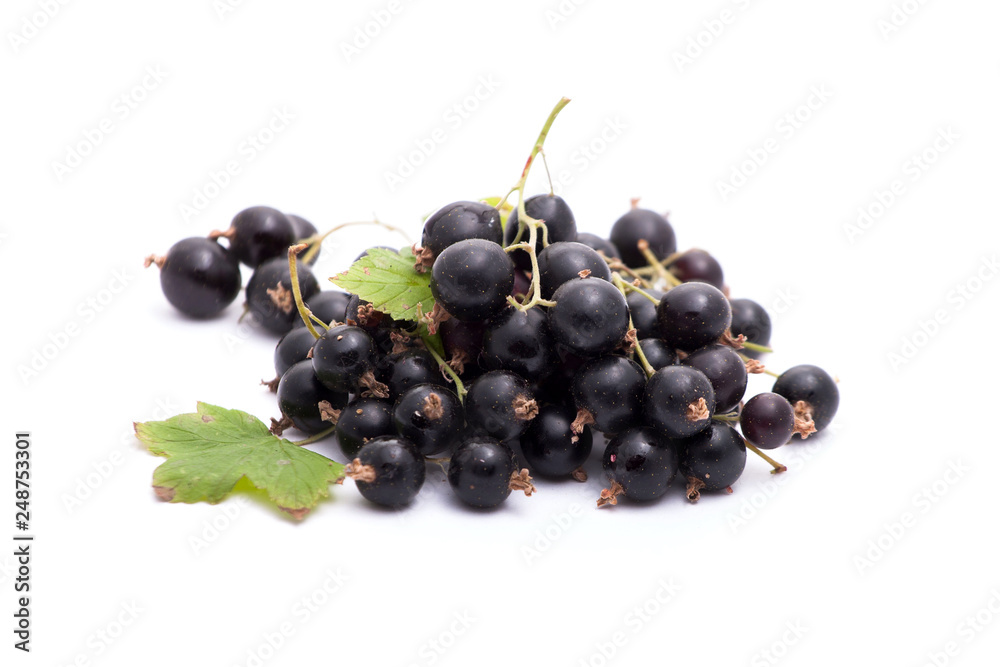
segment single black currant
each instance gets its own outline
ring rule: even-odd
[[[769,315],[763,307],[753,300],[743,298],[741,299],[731,299],[730,304],[732,312],[731,331],[734,336],[743,334],[748,342],[765,346],[769,346],[772,330],[772,325]],[[762,353],[746,349],[742,353],[752,358],[759,358]]]
[[[464,431],[464,410],[457,396],[449,389],[438,384],[420,384],[409,389],[398,397],[392,410],[397,432],[412,442],[423,455],[428,456],[444,452],[455,447]]]
[[[698,249],[692,249],[680,255],[670,264],[669,269],[672,274],[683,282],[702,282],[710,284],[721,290],[724,288],[724,276],[722,268],[718,261],[706,251]]]
[[[497,507],[508,498],[511,492],[512,478],[517,472],[513,451],[506,445],[494,439],[486,437],[473,437],[462,443],[452,455],[448,468],[448,481],[455,494],[461,502],[475,508],[485,509]]]
[[[325,402],[329,403],[329,409],[339,410],[347,405],[349,397],[347,393],[332,390],[320,383],[313,370],[311,362],[307,360],[296,363],[283,374],[277,388],[278,405],[283,417],[291,421],[297,429],[310,434],[317,433],[333,426],[332,422],[324,419],[320,403]]]
[[[555,305],[548,310],[550,328],[555,339],[573,351],[585,356],[595,356],[608,353],[623,343],[624,338],[629,329],[629,313],[625,298],[614,285],[604,280],[589,278],[575,278],[561,285],[554,294]]]
[[[379,381],[387,385],[390,399],[394,400],[410,388],[422,384],[433,384],[444,386],[445,380],[440,368],[430,353],[422,349],[410,349],[390,355],[379,363],[377,377]]]
[[[550,194],[540,194],[525,199],[525,211],[532,219],[544,221],[547,231],[547,240],[549,244],[576,241],[578,233],[575,218],[568,205],[562,197]],[[519,209],[515,206],[507,221],[504,238],[504,245],[510,245],[517,236],[519,225]],[[512,258],[518,268],[527,271],[531,270],[530,256],[525,251],[517,250],[512,253]],[[544,249],[542,231],[540,228],[537,232],[536,253],[540,254]],[[526,242],[530,239],[526,228],[521,236],[520,242]]]
[[[382,436],[371,440],[362,446],[356,458],[345,470],[345,474],[355,480],[359,491],[364,498],[371,502],[385,507],[396,508],[408,505],[418,493],[424,482],[426,474],[424,458],[412,443],[404,438],[395,436]]]
[[[795,426],[795,416],[792,406],[786,398],[776,393],[765,392],[754,396],[745,403],[740,415],[740,426],[744,436],[748,441],[762,449],[773,449],[785,444],[791,439]]]
[[[294,329],[283,335],[276,345],[274,356],[274,364],[276,373],[279,378],[294,364],[307,359],[316,339],[310,331],[304,328]]]
[[[775,382],[772,391],[786,398],[795,411],[797,420],[806,423],[813,422],[812,428],[819,432],[829,425],[836,413],[839,406],[839,392],[836,381],[824,370],[814,365],[798,365],[784,372]]]
[[[581,272],[586,271],[591,278],[597,278],[607,281],[611,281],[611,272],[606,260],[590,247],[576,242],[564,241],[552,243],[538,254],[538,261],[542,298],[551,299],[557,288],[569,280],[580,277]]]
[[[536,474],[551,477],[567,477],[580,468],[590,455],[593,444],[593,436],[589,426],[584,426],[578,434],[572,427],[577,413],[571,406],[551,404],[543,406],[520,441],[522,453],[529,468]]]
[[[508,371],[491,371],[477,378],[470,386],[465,401],[466,417],[472,433],[484,433],[503,442],[520,436],[527,428],[531,420],[537,415],[538,407],[533,393],[525,379]]]
[[[276,209],[264,206],[255,206],[243,210],[233,218],[230,229],[223,234],[229,239],[231,250],[240,261],[252,268],[257,268],[265,261],[279,257],[287,257],[288,248],[297,240],[294,227],[286,215]]]
[[[702,371],[712,384],[716,401],[716,412],[722,413],[731,411],[737,407],[746,392],[748,377],[745,363],[734,349],[728,346],[719,344],[710,344],[689,354],[681,363]]]
[[[459,320],[468,321],[485,320],[505,307],[514,282],[514,266],[503,247],[494,242],[480,239],[458,241],[447,247],[437,256],[432,268],[431,290],[436,301],[450,314]]]
[[[579,232],[576,241],[588,246],[601,253],[608,259],[616,258],[620,256],[618,249],[608,240],[591,233]]]
[[[295,304],[287,259],[279,257],[264,262],[255,270],[246,287],[247,308],[253,319],[266,329],[275,333],[283,334],[293,328],[294,321],[300,317]],[[319,291],[318,281],[308,267],[300,265],[298,269],[298,278],[303,300],[308,300]]]
[[[571,382],[571,390],[576,406],[580,411],[577,422],[577,427],[585,423],[593,423],[596,428],[605,433],[614,434],[642,422],[642,401],[647,378],[638,364],[622,356],[610,355],[593,359],[582,366],[574,375]]]
[[[460,201],[442,207],[428,217],[424,225],[421,243],[424,249],[430,251],[435,258],[446,248],[460,241],[471,239],[481,239],[502,245],[504,232],[499,212],[493,207],[480,202]]]
[[[537,381],[553,370],[557,360],[554,340],[551,335],[546,314],[538,308],[522,311],[510,306],[489,320],[483,339],[482,364],[487,370],[509,370],[528,380]]]
[[[362,397],[356,397],[343,409],[337,421],[335,433],[341,450],[348,460],[355,458],[364,444],[374,438],[397,434],[392,412],[392,403],[385,399]]]
[[[680,471],[687,479],[687,492],[689,500],[696,501],[702,491],[712,491],[725,489],[735,483],[743,473],[746,464],[747,452],[744,440],[735,429],[726,424],[715,422],[707,429],[689,438],[676,441],[680,457]]]
[[[646,385],[643,403],[643,410],[646,423],[671,438],[682,438],[691,436],[709,426],[715,410],[715,397],[711,383],[702,371],[686,366],[675,365],[663,368],[655,372],[649,379]]]
[[[633,325],[636,329],[639,338],[654,338],[659,336],[659,327],[657,321],[657,304],[638,292],[631,292],[627,295],[626,300],[632,319]],[[651,289],[644,291],[660,300],[664,294],[658,290]]]
[[[344,324],[329,329],[314,343],[312,361],[317,378],[326,386],[336,391],[355,392],[362,377],[365,373],[374,371],[376,359],[375,345],[371,336],[359,327]]]
[[[722,292],[713,286],[706,283],[685,283],[669,290],[661,299],[657,311],[659,335],[677,348],[686,351],[691,351],[718,340],[729,327],[731,322],[731,310],[728,301]]]
[[[208,317],[218,314],[234,301],[240,291],[241,279],[239,264],[231,252],[212,239],[193,237],[176,242],[163,258],[151,257],[147,259],[147,267],[154,262],[160,269],[161,289],[169,302],[184,314],[199,318]]]
[[[639,341],[639,344],[647,361],[654,371],[664,367],[672,365],[677,362],[677,357],[675,349],[662,339],[658,338],[646,338]]]
[[[610,236],[610,241],[619,250],[620,258],[628,267],[637,268],[645,266],[649,263],[639,248],[640,241],[646,241],[654,256],[661,260],[676,252],[676,240],[674,230],[665,217],[651,210],[634,208],[614,222]]]
[[[610,489],[602,492],[598,505],[616,504],[618,494],[622,494],[634,501],[650,501],[663,497],[678,470],[678,454],[675,443],[650,428],[636,427],[620,433],[608,443],[603,456],[603,468],[608,479],[612,484]]]
[[[330,290],[320,292],[305,301],[305,305],[316,317],[329,326],[335,323],[345,323],[347,308],[352,295],[338,291]],[[294,323],[294,327],[305,327],[304,323],[300,316]]]

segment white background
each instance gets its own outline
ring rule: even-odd
[[[20,0],[3,3],[0,264],[7,300],[3,338],[3,540],[13,533],[13,433],[26,428],[33,433],[33,653],[12,649],[13,548],[1,547],[3,664],[200,665],[298,664],[460,665],[479,664],[926,664],[983,665],[1000,652],[1000,579],[996,525],[996,316],[998,52],[996,2],[962,2],[866,2],[562,2],[479,3],[437,0],[403,1],[376,31],[372,11],[385,18],[390,3],[244,2],[226,11],[209,0],[157,4],[103,1],[62,5]],[[595,455],[588,484],[549,483],[485,516],[457,506],[440,472],[431,474],[416,506],[400,514],[372,509],[348,483],[299,525],[253,499],[189,507],[157,502],[148,483],[158,462],[131,438],[131,423],[193,410],[197,399],[274,417],[274,399],[256,382],[271,375],[272,337],[237,327],[238,302],[213,322],[191,323],[174,314],[140,260],[184,237],[226,227],[235,211],[260,203],[302,214],[321,227],[377,215],[418,235],[420,216],[449,201],[498,194],[514,182],[546,113],[563,94],[572,98],[546,144],[550,163],[582,229],[605,234],[633,195],[671,216],[681,247],[705,246],[722,261],[734,296],[752,296],[770,308],[775,323],[773,369],[814,362],[841,378],[842,408],[830,433],[775,452],[792,470],[778,479],[754,459],[733,493],[689,505],[678,490],[653,507],[592,508],[603,481]],[[367,227],[328,242],[319,272],[331,276],[367,245],[401,240]],[[68,173],[58,167],[103,121],[112,130]],[[250,158],[246,142],[269,124],[276,110],[294,117]],[[241,169],[222,189],[210,185],[229,160]],[[421,164],[392,187],[385,176],[414,161]],[[331,572],[344,580],[334,594],[322,592]],[[206,191],[211,195],[193,215],[182,211]],[[767,378],[755,377],[751,391],[769,390]],[[539,169],[529,190],[546,187]],[[301,599],[322,601],[306,615]],[[858,226],[859,206],[874,216]]]

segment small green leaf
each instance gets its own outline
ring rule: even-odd
[[[264,490],[273,502],[297,519],[302,519],[321,499],[329,496],[329,485],[343,478],[343,465],[273,435],[260,420],[242,411],[230,410],[199,402],[196,413],[180,414],[164,421],[134,423],[136,437],[154,454],[168,459],[153,472],[153,485],[158,495],[167,501],[190,503],[205,501],[213,504],[223,500],[244,477],[257,488]]]
[[[398,252],[380,248],[371,248],[365,257],[359,259],[345,272],[333,276],[330,280],[338,286],[368,302],[377,310],[388,314],[395,319],[417,321],[420,315],[430,313],[435,303],[430,288],[431,275],[429,271],[419,272],[414,268],[416,260],[410,248],[404,248]]]

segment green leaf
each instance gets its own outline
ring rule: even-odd
[[[398,252],[380,248],[369,249],[367,256],[358,259],[347,271],[331,277],[331,282],[371,303],[375,309],[388,314],[395,319],[417,321],[420,314],[429,314],[433,308],[434,300],[430,288],[431,275],[429,271],[421,273],[414,268],[416,260],[410,248],[404,248]]]
[[[196,413],[178,415],[164,421],[134,423],[136,437],[154,454],[168,459],[153,472],[153,485],[158,496],[168,501],[190,503],[205,501],[213,504],[222,501],[244,477],[257,488],[264,490],[273,502],[297,519],[302,519],[321,499],[329,496],[329,485],[343,478],[344,466],[270,433],[267,426],[252,415],[199,402]]]

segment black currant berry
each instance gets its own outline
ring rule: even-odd
[[[273,208],[262,206],[256,206],[242,210],[233,218],[230,229],[224,234],[229,240],[231,250],[240,261],[252,268],[257,268],[265,261],[279,257],[287,257],[288,248],[295,243],[297,238],[293,225],[285,214]]]
[[[738,406],[746,391],[748,378],[745,363],[734,349],[728,346],[717,344],[710,344],[689,354],[681,363],[703,372],[712,384],[716,401],[716,412],[722,413],[731,411]]]
[[[472,507],[486,509],[498,506],[508,498],[511,492],[511,478],[516,472],[515,458],[511,449],[506,445],[492,438],[474,437],[462,443],[452,455],[448,468],[448,481],[459,500]]]
[[[728,425],[716,422],[707,429],[689,438],[676,441],[680,456],[680,471],[687,479],[687,491],[689,500],[696,501],[702,491],[712,491],[725,489],[737,481],[744,471],[747,456],[745,442],[738,432]]]
[[[342,410],[337,422],[335,431],[340,449],[348,460],[355,458],[364,444],[374,438],[397,434],[392,412],[392,403],[385,399],[357,397]]]
[[[646,423],[671,438],[682,438],[691,436],[706,428],[710,423],[715,410],[715,398],[711,383],[701,371],[685,366],[676,365],[663,368],[655,372],[647,382],[644,396],[643,407]]]
[[[731,299],[730,304],[732,312],[731,331],[734,336],[743,334],[748,342],[765,346],[769,346],[772,330],[772,326],[770,318],[765,309],[757,302],[745,299]],[[745,349],[744,354],[752,358],[759,358],[762,353]]]
[[[660,336],[680,350],[691,351],[710,343],[716,342],[729,327],[731,322],[731,311],[728,300],[717,288],[706,283],[685,283],[671,289],[663,296],[657,309],[657,316]]]
[[[639,341],[639,344],[645,356],[647,361],[654,371],[674,364],[678,361],[675,349],[662,339],[656,338],[646,338]]]
[[[444,386],[445,381],[437,362],[433,358],[430,353],[422,349],[411,349],[391,355],[380,364],[378,376],[379,381],[387,385],[390,399],[394,400],[410,388],[422,384],[433,384]]]
[[[674,230],[665,217],[651,210],[634,208],[617,220],[611,230],[610,241],[619,250],[622,261],[629,267],[636,268],[646,266],[648,262],[639,248],[640,241],[645,240],[653,254],[661,260],[676,252],[676,240]]]
[[[511,306],[492,318],[488,324],[483,339],[481,362],[487,370],[505,370],[513,372],[526,379],[533,381],[539,380],[553,370],[557,360],[554,341],[551,335],[546,314],[537,307],[523,312]]]
[[[591,421],[597,429],[608,434],[614,434],[642,422],[642,401],[647,378],[638,364],[622,356],[604,356],[589,361],[574,374],[571,385],[571,391],[577,408],[588,413],[579,415],[581,422]]]
[[[412,442],[423,455],[429,456],[454,448],[464,431],[464,410],[457,396],[449,389],[436,384],[421,384],[411,388],[399,396],[392,411],[397,432]]]
[[[395,436],[382,436],[369,441],[361,447],[356,460],[344,470],[347,475],[356,481],[359,492],[369,501],[382,506],[396,508],[409,504],[418,493],[424,482],[426,473],[424,458],[407,439]]]
[[[606,447],[603,457],[603,468],[613,488],[602,493],[598,504],[616,504],[616,497],[620,492],[633,501],[649,501],[657,499],[664,495],[678,470],[678,452],[673,442],[649,428],[637,427],[623,432],[612,439]]]
[[[425,222],[421,243],[424,249],[428,250],[436,257],[446,248],[460,241],[471,239],[481,239],[502,245],[504,233],[499,212],[493,207],[480,202],[460,201],[445,206],[430,215]]]
[[[447,247],[437,256],[432,268],[431,289],[435,299],[449,314],[462,321],[484,320],[499,312],[506,304],[514,283],[514,266],[504,249],[497,243],[480,239],[459,241]]]
[[[296,363],[283,374],[277,388],[278,405],[283,417],[290,419],[294,426],[305,433],[314,434],[334,426],[331,422],[323,419],[320,403],[325,401],[330,404],[330,409],[339,410],[347,405],[349,397],[347,393],[331,390],[320,383],[313,370],[311,362],[307,360]]]
[[[576,417],[576,411],[571,407],[564,405],[545,405],[540,409],[538,414],[522,437],[520,442],[525,461],[530,469],[537,474],[550,477],[566,477],[575,472],[587,459],[592,449],[593,437],[589,426],[584,426],[579,434],[574,431],[572,425]]]
[[[618,249],[609,241],[591,233],[579,232],[576,241],[588,246],[601,253],[608,259],[616,258],[620,256]]]
[[[276,373],[279,378],[294,364],[307,359],[309,352],[317,340],[310,331],[304,327],[299,329],[294,329],[283,335],[276,345],[274,356],[274,362]]]
[[[370,335],[359,327],[344,324],[329,329],[314,343],[312,361],[317,378],[326,386],[336,391],[355,392],[362,376],[367,372],[373,371],[376,360],[375,344]]]
[[[275,333],[284,334],[292,328],[295,320],[300,318],[294,300],[288,263],[285,258],[278,257],[264,262],[255,270],[246,287],[247,307],[254,319],[266,329]],[[303,300],[308,300],[320,290],[316,278],[307,267],[300,265],[298,269],[298,277]]]
[[[740,424],[744,437],[753,444],[762,449],[773,449],[785,444],[791,439],[795,426],[795,417],[792,406],[787,399],[776,393],[765,392],[754,396],[744,405],[740,415]]]
[[[534,395],[525,379],[508,371],[491,371],[477,378],[469,388],[465,402],[466,416],[469,426],[473,433],[484,433],[499,440],[504,441],[519,437],[527,428],[531,420],[536,416],[538,409]]]
[[[168,301],[176,308],[188,316],[200,318],[216,315],[226,308],[239,294],[241,283],[239,264],[231,253],[214,240],[205,238],[193,237],[176,242],[162,259],[151,255],[146,262],[146,266],[156,263],[160,270],[161,288]]]
[[[589,278],[576,278],[561,285],[554,294],[555,305],[548,310],[549,323],[554,338],[571,350],[585,356],[596,356],[610,352],[621,344],[629,328],[629,313],[625,298],[614,285],[604,280]]]
[[[813,365],[798,365],[784,372],[776,381],[772,391],[786,398],[796,412],[797,419],[806,422],[811,420],[816,431],[821,431],[829,425],[836,413],[839,405],[839,391],[833,378],[825,370]]]
[[[580,277],[581,271],[588,271],[588,277],[611,281],[611,272],[607,262],[593,249],[583,244],[569,241],[563,241],[551,244],[538,254],[538,261],[542,298],[551,299],[557,288],[568,281]]]
[[[329,326],[335,323],[345,323],[347,308],[352,295],[343,292],[330,290],[332,291],[321,291],[305,301],[305,305],[316,317]],[[295,327],[305,327],[304,323],[300,317],[295,320]]]
[[[706,251],[698,249],[692,249],[680,255],[670,264],[669,269],[672,274],[683,282],[701,282],[710,284],[722,291],[724,284],[724,276],[722,268],[718,261]]]
[[[547,239],[549,244],[576,241],[578,235],[575,217],[563,198],[549,194],[540,194],[525,199],[525,211],[532,219],[544,221],[547,230]],[[519,224],[519,209],[515,206],[507,221],[504,238],[504,245],[510,245],[517,236]],[[517,250],[512,253],[512,258],[518,268],[527,271],[531,270],[530,256],[525,251]],[[536,253],[540,254],[543,250],[542,230],[537,230]],[[519,241],[526,243],[529,239],[528,230],[525,229]]]
[[[627,295],[626,300],[632,319],[633,325],[636,329],[639,338],[654,338],[659,337],[659,327],[657,321],[657,304],[653,302],[638,292],[631,292]],[[644,290],[658,299],[662,299],[663,293],[658,290]]]

